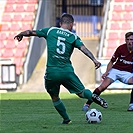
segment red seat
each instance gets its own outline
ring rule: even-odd
[[[107,48],[106,51],[106,57],[108,57],[108,58],[112,57],[115,50],[115,48]]]
[[[39,1],[37,0],[26,0],[29,2],[27,3],[35,4]]]
[[[8,40],[13,40],[14,42],[14,38],[16,34],[17,36],[18,32],[11,32],[10,34],[9,32]]]
[[[118,33],[116,32],[109,32],[108,35],[108,40],[119,39]]]
[[[34,17],[34,13],[33,15],[27,15],[27,13],[24,17],[23,21],[33,21]]]
[[[16,9],[15,7],[15,12],[25,12],[25,8],[24,4],[17,4]]]
[[[128,21],[133,21],[133,14],[128,12],[127,12],[123,14],[123,20]]]
[[[123,23],[122,24],[122,29],[125,30],[131,30],[131,28],[132,28],[130,23],[125,22]]]
[[[17,31],[21,29],[21,26],[17,23],[12,23],[10,29],[10,30],[15,31]]]
[[[120,39],[119,42],[120,45],[125,43],[125,39],[123,38],[124,39]]]
[[[11,22],[12,20],[12,18],[10,14],[4,14],[2,18],[2,21],[7,22]]]
[[[7,0],[7,4],[22,4],[29,3],[36,4],[38,0]]]
[[[5,46],[6,49],[14,49],[16,46],[14,41],[12,41],[8,40],[6,45]]]
[[[125,36],[126,32],[121,32],[120,35],[120,40],[125,40]]]
[[[125,0],[125,2],[133,2],[133,0]]]
[[[117,41],[115,40],[108,40],[106,44],[106,47],[109,48],[116,48],[117,46]]]
[[[16,14],[13,16],[13,20],[16,21],[22,21],[23,19],[22,15],[20,14]]]
[[[22,58],[15,58],[13,62],[15,65],[16,63],[17,68],[19,66],[23,66],[23,62],[24,63]]]
[[[5,49],[2,57],[7,58],[12,58],[14,55],[13,51],[11,50],[13,49]]]
[[[16,3],[21,4],[28,3],[32,4],[36,4],[38,0],[16,0]]]
[[[21,30],[28,30],[32,28],[32,25],[28,23],[26,24],[22,24]]]
[[[113,30],[120,30],[121,29],[120,24],[115,22],[116,23],[111,23],[110,25],[110,29]]]
[[[122,12],[123,10],[122,5],[114,5],[113,10],[117,12]]]
[[[16,0],[16,3],[19,4],[23,4],[27,3],[27,0]]]
[[[16,74],[18,74],[18,76],[21,72],[22,67],[24,63],[22,58],[14,58],[13,63],[16,64]]]
[[[6,40],[7,38],[7,33],[5,32],[0,32],[0,40]]]
[[[9,4],[15,4],[16,2],[16,0],[7,0],[6,2],[7,6]]]
[[[29,41],[28,40],[24,40],[22,41],[17,44],[17,48],[20,49],[26,49],[29,43]]]
[[[16,74],[19,75],[21,74],[21,68],[20,67],[16,67]]]
[[[112,13],[112,19],[110,20],[116,21],[120,21],[122,19],[121,14],[116,13]]]
[[[130,12],[132,12],[133,10],[133,5],[132,4],[128,5],[126,3],[125,7],[125,11]],[[133,1],[132,0],[132,2],[133,2]]]
[[[2,56],[2,52],[0,52],[0,58],[2,58],[3,54]]]
[[[29,12],[34,12],[35,10],[35,4],[29,4],[26,8],[26,10],[24,11]]]
[[[114,2],[124,2],[126,0],[114,0]]]
[[[1,31],[9,31],[9,25],[7,24],[2,24]]]
[[[16,48],[15,57],[19,58],[17,57],[24,57],[25,55],[25,49],[18,48],[17,50]]]
[[[126,0],[114,0],[114,2],[124,2]]]
[[[0,41],[0,52],[1,54],[1,50],[4,49],[5,45],[4,45],[3,41]]]
[[[5,12],[14,12],[14,8],[13,4],[9,4],[11,5],[6,5],[5,8]]]

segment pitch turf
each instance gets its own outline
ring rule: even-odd
[[[66,106],[67,110],[72,121],[72,124],[68,125],[61,125],[62,118],[58,115],[53,106],[50,98],[48,94],[44,93],[2,93],[0,96],[1,101],[0,108],[0,133],[126,133],[133,133],[133,112],[127,112],[128,102],[129,104],[129,99],[130,93],[114,94],[103,93],[101,96],[106,99],[109,105],[109,109],[104,109],[101,107],[93,103],[91,107],[91,108],[95,108],[99,109],[102,113],[103,117],[102,122],[99,124],[88,124],[85,119],[85,113],[81,110],[82,106],[85,101],[84,99],[81,99],[74,95],[71,95],[67,93],[61,93],[61,96],[60,94],[62,100]]]

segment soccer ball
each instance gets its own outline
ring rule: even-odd
[[[86,119],[88,123],[100,123],[102,119],[102,114],[99,110],[95,109],[91,109],[87,111],[85,115]]]

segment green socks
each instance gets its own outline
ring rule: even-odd
[[[58,101],[54,102],[53,103],[53,104],[55,108],[58,112],[63,118],[65,121],[70,120],[68,115],[66,111],[66,109],[62,101],[59,99]]]
[[[70,120],[70,119],[66,111],[66,109],[63,103],[59,98],[57,101],[53,102],[53,104],[55,108],[65,121]],[[87,99],[93,101],[92,98],[92,92],[90,90],[86,89],[82,92],[82,97]]]
[[[93,101],[92,98],[92,92],[90,90],[86,89],[82,92],[82,97],[87,99],[91,101]]]

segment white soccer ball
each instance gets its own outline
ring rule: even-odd
[[[85,115],[86,119],[88,123],[100,123],[102,119],[102,114],[99,110],[95,109],[91,109],[87,111]]]

